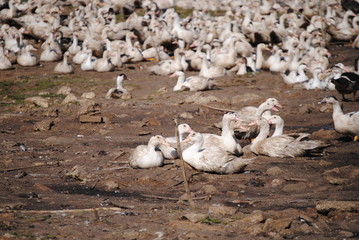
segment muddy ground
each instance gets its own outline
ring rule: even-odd
[[[53,70],[55,63],[43,63],[41,67],[27,68],[16,65],[15,69],[1,72],[0,159],[0,235],[5,239],[270,239],[359,239],[358,201],[359,197],[359,143],[334,132],[331,111],[320,111],[322,106],[317,104],[326,94],[341,97],[336,91],[307,90],[285,85],[278,74],[265,71],[255,75],[220,77],[217,81],[218,89],[200,93],[208,100],[208,96],[215,96],[214,101],[199,103],[200,95],[191,100],[192,92],[172,92],[176,79],[148,74],[146,67],[156,63],[146,62],[128,65],[108,73],[82,72],[77,65],[76,73],[68,76],[54,75]],[[179,200],[185,192],[179,160],[166,160],[165,166],[152,169],[130,169],[127,163],[131,149],[140,144],[146,144],[151,135],[174,136],[175,126],[173,118],[178,118],[178,123],[187,123],[195,130],[201,132],[220,133],[212,124],[220,121],[224,112],[215,108],[235,110],[248,105],[257,106],[268,97],[276,97],[284,107],[279,111],[285,122],[285,132],[310,132],[313,138],[328,140],[333,144],[318,155],[283,159],[259,156],[241,174],[221,175],[198,172],[187,166],[186,170],[190,185],[190,191],[195,195],[194,208],[185,200]],[[120,73],[125,73],[132,79],[124,84],[131,94],[131,100],[105,99],[106,91],[115,85],[115,77]],[[358,51],[347,45],[333,45],[329,48],[333,54],[331,64],[341,62],[351,66]],[[78,102],[63,104],[66,93],[58,94],[59,89],[64,86],[70,87]],[[40,95],[47,100],[49,107],[43,107],[24,102],[25,98]],[[359,100],[343,103],[345,112],[359,110]],[[92,100],[82,100],[81,95],[89,92],[96,93]],[[80,114],[86,114],[85,119],[80,122]],[[248,145],[247,141],[241,140],[242,146]],[[186,75],[197,74],[188,71]]]

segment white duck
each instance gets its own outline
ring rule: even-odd
[[[63,56],[62,52],[61,52],[56,49],[51,47],[52,43],[51,40],[44,45],[44,50],[41,52],[40,57],[40,61],[51,62],[61,60]]]
[[[13,68],[11,61],[5,56],[3,47],[0,46],[0,70],[5,70]]]
[[[242,155],[242,148],[241,146],[235,137],[234,134],[233,128],[231,128],[231,123],[238,121],[238,118],[235,112],[229,112],[225,114],[224,113],[222,120],[222,131],[220,137],[219,135],[211,134],[202,134],[204,138],[204,147],[209,147],[212,145],[218,146],[227,152],[233,154],[237,156]]]
[[[109,89],[105,97],[107,99],[117,98],[127,99],[131,98],[131,96],[127,90],[123,87],[123,81],[126,80],[130,80],[127,76],[126,74],[120,73],[116,78],[116,88],[113,88]]]
[[[348,113],[344,114],[340,104],[338,100],[333,96],[328,96],[323,99],[320,103],[324,103],[331,104],[333,108],[333,115],[334,129],[338,132],[342,134],[347,135],[354,136],[354,141],[357,141],[359,138],[359,111],[353,112]]]
[[[324,82],[320,78],[320,74],[323,73],[322,69],[320,68],[315,68],[313,71],[313,77],[307,81],[302,83],[302,85],[305,89],[309,90],[316,89],[324,89],[325,87]]]
[[[174,52],[174,59],[170,59],[161,61],[157,64],[152,66],[148,67],[148,71],[154,74],[159,75],[169,75],[175,72],[175,71],[182,70],[181,57],[180,49],[178,47]]]
[[[211,172],[223,174],[230,174],[239,172],[243,171],[246,166],[251,163],[253,159],[245,159],[237,157],[233,155],[228,154],[225,150],[217,146],[213,145],[209,147],[203,147],[204,141],[202,134],[194,132],[188,135],[184,142],[190,142],[194,144],[187,148],[183,153],[183,160],[193,167],[195,169],[199,171]]]
[[[270,127],[268,122],[266,118],[261,117],[256,120],[251,124],[258,125],[260,129],[260,132],[256,138],[252,142],[250,146],[250,150],[257,155],[264,155],[272,157],[278,157],[282,158],[287,157],[294,157],[301,156],[305,155],[308,151],[327,146],[323,142],[315,140],[302,141],[298,141],[294,138],[287,135],[283,135],[272,137],[268,137],[270,131]]]
[[[283,118],[277,115],[273,115],[269,118],[268,123],[274,125],[275,125],[275,129],[272,135],[272,137],[283,135],[285,134],[283,133],[284,127],[284,122]],[[287,134],[284,135],[286,135],[294,137],[296,137],[297,142],[298,141],[309,136],[311,134],[309,133],[291,133]]]
[[[183,141],[188,135],[189,133],[193,132],[192,128],[187,124],[179,124],[178,127],[179,140],[181,144],[182,151],[188,147],[188,144],[184,144]],[[169,143],[171,147],[177,148],[177,137],[173,137],[175,136],[171,137],[167,137],[165,138],[168,143]]]
[[[184,72],[182,71],[177,71],[170,76],[172,77],[177,76],[178,78],[176,85],[173,87],[173,91],[180,91],[188,89],[188,90],[193,91],[200,91],[214,89],[212,88],[216,85],[213,79],[200,76],[191,76],[186,78]]]
[[[30,52],[31,51],[36,51],[36,47],[35,49],[32,45],[27,45],[26,47],[21,49],[20,53],[17,57],[17,63],[22,66],[33,66],[38,65],[38,61],[35,55]]]
[[[202,53],[200,55],[202,58],[201,70],[200,68],[199,76],[201,76],[210,78],[214,78],[224,76],[227,74],[227,70],[223,67],[214,65],[209,62],[206,57],[206,54]]]
[[[168,146],[168,144],[162,136],[158,135],[151,137],[147,145],[140,145],[135,148],[131,154],[129,158],[129,163],[132,168],[150,168],[163,166],[164,160],[162,153],[159,151],[158,147],[163,144]]]
[[[280,73],[283,79],[286,84],[290,84],[301,83],[309,80],[308,76],[306,74],[305,70],[307,69],[307,65],[303,63],[298,66],[297,70],[290,71],[288,70]]]
[[[92,51],[91,49],[87,49],[86,54],[87,54],[86,59],[82,62],[81,66],[81,70],[85,71],[89,71],[94,70],[95,65],[96,67],[97,62],[97,58],[92,55]]]
[[[69,74],[74,73],[74,67],[68,62],[68,58],[70,54],[67,50],[64,55],[63,57],[63,61],[60,62],[55,66],[54,71],[55,73],[64,74]]]
[[[109,72],[114,70],[115,68],[115,66],[111,61],[112,54],[111,51],[106,50],[105,52],[104,50],[103,57],[98,59],[97,59],[96,63],[94,66],[94,70],[98,72]]]

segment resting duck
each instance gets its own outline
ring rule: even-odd
[[[324,83],[320,78],[320,74],[323,73],[322,69],[320,68],[315,68],[313,71],[313,78],[312,78],[307,81],[302,83],[302,85],[305,89],[309,90],[316,89],[323,89],[325,88]]]
[[[94,66],[94,70],[98,72],[109,72],[114,70],[115,69],[115,65],[111,62],[111,59],[112,55],[110,51],[106,50],[105,52],[104,50],[103,57],[98,59],[97,59],[96,63]]]
[[[333,108],[333,113],[334,129],[341,134],[354,136],[354,141],[357,141],[359,138],[359,111],[355,112],[352,112],[344,114],[340,104],[338,100],[333,96],[328,96],[323,99],[320,103],[324,103],[331,104]]]
[[[50,62],[57,61],[61,59],[62,59],[62,52],[60,52],[55,49],[51,47],[52,42],[50,41],[44,45],[44,50],[41,52],[40,57],[40,61]]]
[[[342,73],[342,69],[337,66],[332,67],[332,71],[334,75],[333,79],[330,81],[335,85],[335,89],[342,95],[342,99],[343,101],[347,101],[347,100],[344,95],[347,94],[353,93],[353,100],[355,100],[356,93],[359,88],[359,74],[357,74],[353,72],[348,72]]]
[[[33,66],[38,65],[38,61],[35,55],[30,52],[31,51],[36,51],[36,47],[35,49],[32,45],[27,45],[26,47],[21,49],[20,53],[17,57],[17,63],[22,66]]]
[[[86,71],[90,71],[94,70],[95,65],[96,67],[97,62],[97,58],[93,56],[92,51],[91,49],[87,49],[86,53],[87,55],[85,59],[82,63],[81,66],[81,70]]]
[[[202,134],[204,138],[204,147],[210,147],[213,145],[217,146],[221,148],[227,152],[233,154],[237,156],[242,155],[242,148],[241,146],[235,137],[234,134],[233,128],[231,128],[231,123],[239,120],[235,112],[230,112],[225,114],[224,113],[222,120],[222,131],[220,137],[219,135],[211,134]]]
[[[174,52],[174,59],[169,59],[161,61],[158,64],[148,67],[148,71],[154,74],[159,75],[169,75],[175,72],[175,71],[182,70],[181,58],[181,54],[179,48],[177,48]]]
[[[126,80],[131,80],[124,74],[122,73],[118,75],[116,79],[116,88],[113,88],[109,89],[105,97],[107,99],[116,98],[116,99],[120,98],[123,99],[127,99],[131,98],[131,96],[128,92],[123,86],[123,81]]]
[[[200,76],[191,76],[186,78],[184,72],[182,71],[177,71],[170,76],[172,77],[178,76],[177,84],[173,87],[173,91],[180,91],[188,89],[188,90],[193,91],[200,91],[213,89],[215,85],[215,81],[211,78],[208,78]]]
[[[303,64],[299,64],[298,68],[295,70],[289,71],[291,70],[287,70],[283,72],[281,72],[281,75],[283,79],[286,84],[292,84],[304,82],[308,80],[309,79],[306,74],[305,70],[308,69],[306,64],[302,63]]]
[[[158,147],[163,144],[164,145],[168,145],[168,144],[162,136],[158,135],[151,137],[147,145],[140,145],[135,148],[131,154],[129,159],[129,163],[132,168],[150,168],[163,166],[164,160],[162,153],[159,151]]]
[[[283,133],[284,127],[284,122],[283,118],[277,115],[273,115],[269,118],[268,122],[269,124],[274,125],[275,125],[275,129],[272,135],[271,135],[272,137],[284,135]],[[293,137],[295,137],[296,140],[299,141],[304,138],[308,137],[311,134],[307,133],[292,133],[288,134],[284,134]]]
[[[70,64],[68,62],[68,58],[70,54],[67,50],[64,55],[63,57],[63,61],[58,63],[55,67],[54,70],[55,73],[64,74],[69,74],[74,73],[74,67]]]
[[[3,47],[0,46],[0,70],[5,70],[13,68],[11,61],[5,56]]]
[[[220,147],[213,145],[209,147],[203,147],[204,141],[202,134],[195,132],[188,135],[184,142],[189,142],[193,144],[185,150],[183,152],[183,160],[193,167],[195,169],[199,171],[211,172],[223,174],[230,174],[239,172],[243,171],[246,166],[251,163],[253,159],[245,159],[237,157],[228,153]]]
[[[179,140],[181,145],[181,149],[182,151],[189,147],[190,145],[186,143],[183,143],[183,141],[188,135],[189,134],[193,132],[192,128],[187,124],[180,124],[179,126],[178,124],[178,128]],[[173,136],[174,137],[167,137],[165,138],[167,142],[168,142],[171,147],[176,148],[177,148],[177,138]]]
[[[287,135],[283,135],[272,137],[268,137],[270,131],[270,127],[268,122],[266,118],[260,117],[250,125],[258,125],[260,129],[258,136],[253,140],[250,146],[250,150],[257,155],[264,155],[272,157],[278,157],[282,158],[287,157],[294,157],[301,156],[305,155],[308,151],[327,146],[323,142],[315,140],[302,141],[298,141],[294,138]]]

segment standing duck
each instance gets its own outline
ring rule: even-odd
[[[343,101],[347,101],[347,100],[344,95],[347,94],[353,93],[353,100],[355,100],[356,93],[359,88],[359,74],[357,74],[353,72],[348,72],[342,73],[342,69],[339,67],[335,66],[331,69],[334,75],[333,79],[330,81],[335,85],[335,89],[342,95],[342,99]]]
[[[322,104],[324,103],[331,104],[333,108],[333,113],[334,129],[338,132],[342,134],[347,135],[354,136],[354,141],[357,141],[359,138],[359,111],[353,112],[348,113],[344,114],[340,104],[338,100],[333,96],[328,96],[323,99],[320,103]]]
[[[239,172],[243,171],[246,166],[251,163],[253,159],[245,159],[229,154],[224,150],[218,146],[212,145],[208,147],[203,147],[204,142],[204,138],[201,134],[197,132],[193,132],[188,135],[184,142],[189,142],[194,144],[189,147],[183,151],[183,160],[193,167],[195,169],[199,171],[211,172],[223,174],[230,174]]]
[[[131,154],[129,159],[129,163],[132,168],[150,168],[163,166],[164,160],[162,153],[159,151],[158,147],[163,144],[168,146],[168,144],[162,136],[158,135],[151,137],[147,145],[140,145],[135,148]]]

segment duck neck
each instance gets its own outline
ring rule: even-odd
[[[339,102],[337,101],[336,100],[333,104],[333,117],[334,119],[342,115],[343,115],[343,111]]]
[[[252,146],[256,146],[259,142],[265,140],[267,138],[270,131],[269,125],[270,124],[262,122],[260,126],[260,131],[257,137],[253,140],[252,145]]]
[[[203,139],[199,140],[201,141],[197,141],[192,145],[183,151],[183,159],[188,163],[193,166],[196,162],[196,158],[198,155],[203,146]]]
[[[277,136],[279,136],[283,134],[284,124],[284,122],[282,121],[280,122],[275,124],[275,130],[272,136],[272,137]]]

